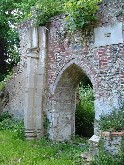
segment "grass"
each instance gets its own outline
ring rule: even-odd
[[[23,121],[15,120],[12,115],[11,116],[8,112],[4,112],[0,114],[0,165],[84,165],[83,161],[80,156],[81,152],[87,152],[89,148],[89,146],[86,139],[79,137],[72,137],[72,140],[59,143],[60,142],[53,142],[44,137],[43,139],[37,140],[27,141],[24,137],[24,126]],[[124,159],[124,143],[122,143],[122,148],[121,152],[117,155],[113,156],[106,152],[102,145],[99,148],[99,152],[96,156],[95,154],[94,160],[89,164],[94,165],[123,165]]]
[[[82,162],[80,155],[80,154],[88,149],[88,145],[87,140],[86,138],[76,137],[72,137],[72,140],[59,143],[51,141],[46,138],[45,137],[39,140],[37,140],[27,141],[24,137],[24,122],[17,119],[14,119],[12,115],[7,112],[2,112],[0,115],[0,165],[52,165],[80,165]]]
[[[68,142],[60,143],[51,142],[48,140],[44,138],[36,141],[31,141],[23,140],[19,138],[15,138],[15,132],[13,132],[10,130],[1,130],[0,133],[0,164],[3,165],[16,165],[20,164],[21,165],[76,165],[81,164],[80,153],[87,149],[87,145],[81,148],[79,145],[76,145]]]
[[[11,115],[10,117],[7,113],[3,113],[1,116],[0,129],[0,165],[84,165],[83,161],[80,156],[81,153],[87,151],[89,148],[88,144],[86,139],[79,137],[72,137],[72,140],[69,142],[66,141],[61,143],[53,142],[44,137],[43,139],[37,140],[28,141],[24,138],[22,138],[24,127],[23,129],[23,125],[22,121],[18,121],[13,119]],[[91,164],[92,165],[123,165],[124,160],[123,159],[123,152],[119,155],[114,156],[114,157],[106,152],[103,148],[99,148],[99,152],[98,155],[95,155],[94,160]]]

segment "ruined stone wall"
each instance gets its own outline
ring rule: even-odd
[[[14,114],[15,117],[20,118],[24,118],[24,102],[25,84],[26,73],[27,59],[27,51],[29,43],[28,27],[29,23],[25,22],[27,23],[21,24],[19,28],[20,46],[19,51],[20,57],[20,61],[17,66],[13,68],[13,72],[14,72],[11,78],[7,84],[6,87],[6,91],[8,92],[9,98],[8,102],[4,108],[3,111],[7,111],[13,114]]]
[[[32,22],[27,22],[20,25],[20,49],[21,59],[19,65],[19,71],[11,80],[7,87],[10,94],[10,101],[6,107],[16,114],[19,116],[24,116],[25,120],[25,127],[27,131],[27,136],[37,136],[36,134],[43,131],[43,114],[46,114],[49,121],[49,127],[48,132],[51,139],[61,141],[65,139],[69,139],[71,135],[75,132],[75,103],[76,105],[75,96],[76,88],[82,78],[87,76],[90,80],[93,86],[95,101],[95,118],[99,119],[100,115],[110,113],[114,108],[119,109],[124,103],[124,10],[123,12],[124,4],[123,0],[105,0],[100,5],[100,9],[98,13],[99,22],[97,23],[95,28],[91,28],[91,30],[84,33],[82,29],[74,33],[68,31],[65,27],[64,15],[59,16],[52,18],[50,22],[44,27],[32,27]]]
[[[25,72],[23,72],[17,75],[18,76],[13,76],[8,83],[6,87],[6,92],[7,90],[9,94],[8,95],[9,99],[8,102],[4,108],[3,111],[7,111],[12,114],[15,114],[13,115],[17,118],[24,118],[24,93],[25,87],[24,89],[25,79]]]

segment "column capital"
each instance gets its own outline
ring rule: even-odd
[[[31,47],[33,48],[28,48],[27,51],[27,57],[35,58],[39,58],[39,55],[38,54],[40,49],[37,47]]]

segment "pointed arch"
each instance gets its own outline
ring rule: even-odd
[[[53,95],[56,88],[57,84],[59,81],[62,75],[65,71],[66,69],[70,67],[70,66],[74,64],[75,65],[83,71],[81,72],[84,72],[90,80],[93,86],[94,93],[95,95],[98,91],[98,85],[100,81],[99,78],[98,74],[94,68],[93,68],[92,64],[89,63],[88,60],[84,59],[82,61],[82,58],[76,59],[75,58],[70,60],[66,63],[67,64],[63,66],[56,78],[53,84],[51,84],[51,89],[50,87],[51,91],[51,92]]]

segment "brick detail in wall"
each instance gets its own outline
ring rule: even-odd
[[[123,91],[124,89],[124,72],[121,72],[121,87]]]
[[[99,57],[99,69],[102,71],[104,71],[107,66],[108,62],[106,51],[106,48],[105,47],[101,47],[101,49],[100,47],[98,51]]]

